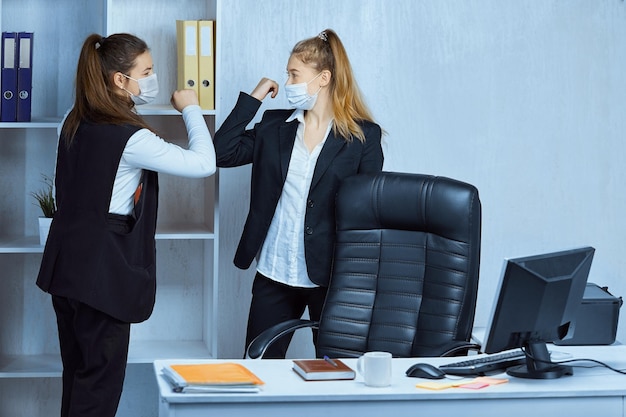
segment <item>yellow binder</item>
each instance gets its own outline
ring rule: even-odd
[[[214,49],[215,21],[211,20],[200,20],[198,23],[198,35],[199,67],[198,71],[199,79],[199,100],[201,108],[210,110],[215,109],[215,88],[214,84],[215,78],[215,58]]]
[[[198,25],[197,21],[176,20],[177,46],[177,89],[194,89],[199,96],[198,81]]]

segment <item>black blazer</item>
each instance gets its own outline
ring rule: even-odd
[[[298,125],[298,120],[286,122],[294,110],[269,110],[264,113],[261,121],[248,131],[245,127],[251,122],[262,103],[248,94],[240,93],[237,104],[214,136],[218,167],[233,167],[252,163],[251,194],[249,211],[233,263],[239,268],[247,269],[259,251],[265,239],[285,182]],[[319,286],[328,286],[335,233],[335,196],[341,180],[354,174],[381,172],[383,164],[383,154],[381,144],[381,129],[376,123],[361,122],[366,139],[365,144],[356,139],[349,142],[341,137],[336,137],[331,130],[317,161],[308,197],[304,228],[305,256],[309,278]]]

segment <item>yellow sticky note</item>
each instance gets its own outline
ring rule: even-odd
[[[416,384],[416,388],[422,388],[434,390],[438,390],[456,387],[460,385],[467,384],[474,382],[474,379],[461,378],[463,379],[449,380],[427,381]]]
[[[421,388],[433,390],[440,390],[449,388],[453,387],[457,385],[457,382],[444,382],[432,381],[429,381],[425,382],[416,384],[416,388]]]

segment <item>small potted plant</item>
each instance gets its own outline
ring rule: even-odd
[[[41,208],[43,215],[39,217],[39,227],[40,245],[45,245],[52,220],[53,217],[56,211],[56,206],[53,191],[53,180],[49,177],[42,174],[42,181],[46,186],[39,191],[31,193],[31,194],[35,199],[38,206]]]

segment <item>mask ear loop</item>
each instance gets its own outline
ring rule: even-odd
[[[321,73],[325,71],[322,71],[310,80],[307,84],[307,85],[321,75],[323,74]],[[315,94],[312,95],[315,96],[319,94],[322,90],[322,86],[320,84],[320,87]]]
[[[312,95],[314,96],[318,95],[322,88],[322,86],[320,86],[317,92]]]
[[[128,96],[134,96],[134,94],[125,88],[123,87],[119,87],[128,94],[130,95]]]
[[[317,78],[323,73],[321,72],[317,74],[313,79],[309,80],[309,82],[307,82],[307,85],[311,82],[315,80]]]
[[[115,81],[116,86],[127,93],[128,94],[132,96],[132,93],[123,86],[123,82],[121,81],[120,80],[121,85],[116,82],[118,81]],[[116,78],[118,73],[119,74],[124,77],[129,78],[131,78],[125,74],[118,72],[115,76]]]
[[[126,77],[126,78],[134,81],[137,82],[139,89],[139,94],[141,94],[141,89],[139,86],[139,80],[136,79],[129,76],[125,74],[121,73],[122,75],[122,76]],[[131,97],[136,95],[131,92],[122,86],[121,89],[128,93]]]
[[[313,81],[317,78],[323,73],[321,72],[320,72],[312,79],[307,82],[307,85]],[[322,88],[322,86],[320,86],[317,92],[310,96],[314,96],[318,95]],[[308,92],[307,93],[308,95]]]

